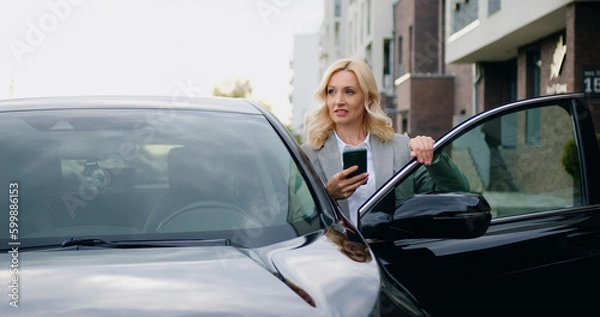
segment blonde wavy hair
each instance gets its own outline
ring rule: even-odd
[[[358,259],[352,256],[345,250],[344,246],[344,242],[349,240],[347,236],[343,233],[335,230],[331,226],[324,234],[327,239],[332,242],[337,246],[337,250],[349,258],[355,261],[369,263],[372,259],[368,245],[367,246],[363,246],[364,258]]]
[[[385,113],[379,104],[380,98],[376,82],[370,67],[366,62],[360,59],[346,58],[334,62],[326,71],[315,93],[315,98],[317,102],[316,107],[309,111],[305,117],[304,124],[308,144],[315,150],[320,149],[335,128],[335,124],[330,116],[326,101],[327,95],[327,87],[333,74],[344,70],[353,72],[356,76],[358,80],[360,88],[365,96],[365,106],[366,114],[364,117],[363,126],[364,130],[376,136],[383,142],[391,140],[395,132],[392,126],[392,121]]]

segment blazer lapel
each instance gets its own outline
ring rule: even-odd
[[[326,182],[335,174],[342,171],[342,166],[341,159],[337,145],[336,139],[332,133],[326,141],[325,144],[321,150],[317,152],[317,157],[323,171],[326,177],[325,182]]]
[[[372,153],[373,157],[375,172],[376,184],[376,188],[379,189],[387,180],[393,176],[394,170],[394,151],[392,146],[386,146],[382,143],[378,137],[372,135],[371,138]]]
[[[343,170],[343,168],[340,155],[337,144],[337,141],[335,137],[332,133],[326,141],[324,146],[321,150],[317,151],[317,159],[322,170],[326,178],[323,180],[325,183],[335,174]],[[349,217],[349,207],[347,199],[341,199],[336,201],[337,202],[346,216]]]

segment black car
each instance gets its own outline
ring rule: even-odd
[[[6,209],[0,220],[2,253],[0,257],[0,280],[6,294],[0,309],[0,316],[318,316],[424,315],[412,296],[381,270],[359,232],[342,217],[303,157],[298,145],[283,126],[264,107],[238,99],[177,100],[169,98],[105,97],[70,97],[4,100],[0,106],[0,178],[5,187],[2,202]]]
[[[369,201],[360,208],[362,233],[368,239],[378,261],[414,295],[429,313],[435,316],[597,316],[600,312],[596,304],[600,279],[600,135],[596,134],[585,94],[566,94],[534,98],[492,108],[466,120],[436,141],[435,150],[447,152],[469,181],[471,192],[482,196],[491,208],[492,220],[484,235],[471,239],[422,239],[411,232],[416,219],[407,219],[434,209],[440,222],[449,220],[441,212],[445,207],[449,212],[457,209],[449,201],[437,202],[431,197],[415,197],[427,202],[419,206],[407,201],[385,219],[396,221],[394,225],[382,224],[397,234],[381,238],[380,224],[376,204],[419,167],[414,160],[401,170]],[[445,234],[445,225],[429,226],[434,232]]]
[[[67,97],[14,99],[0,102],[0,179],[7,188],[1,199],[7,209],[0,221],[1,266],[0,281],[5,285],[6,301],[0,308],[0,315],[31,316],[417,316],[491,315],[502,312],[587,312],[594,300],[593,288],[598,285],[600,160],[594,130],[584,96],[577,94],[527,100],[489,110],[460,124],[436,143],[436,151],[446,151],[469,180],[471,192],[416,194],[392,209],[385,202],[397,184],[421,167],[413,160],[361,207],[358,229],[347,220],[329,196],[297,143],[277,119],[261,106],[247,100],[214,98],[177,100],[155,97]]]

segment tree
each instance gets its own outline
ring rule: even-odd
[[[580,179],[580,172],[579,159],[577,151],[577,146],[574,139],[571,139],[565,143],[564,148],[562,159],[562,163],[565,170],[574,180],[579,181]],[[600,147],[600,134],[596,134],[596,138],[599,149]]]
[[[218,85],[213,87],[212,94],[214,96],[222,97],[239,98],[252,99],[253,90],[251,85],[249,79],[243,79],[237,78],[234,80],[227,80],[222,82]],[[256,102],[262,105],[270,111],[272,112],[272,108],[271,104],[262,99],[256,100]]]
[[[271,112],[273,112],[273,109],[270,103],[267,102],[262,99],[257,100],[255,101],[260,104],[270,111]]]
[[[252,88],[249,79],[243,79],[237,78],[234,80],[228,80],[224,81],[220,84],[214,87],[212,91],[213,96],[227,97],[238,98],[250,98],[252,95]]]
[[[212,95],[218,97],[241,98],[249,99],[253,100],[252,92],[253,92],[249,79],[243,79],[237,78],[234,80],[227,80],[222,82],[218,85],[214,86],[212,90]],[[263,106],[272,113],[273,109],[272,105],[263,99],[254,100]],[[302,142],[301,141],[301,136],[292,132],[291,126],[286,126],[298,143]]]

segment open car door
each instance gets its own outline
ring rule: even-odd
[[[564,315],[600,314],[596,301],[600,282],[600,155],[592,120],[583,94],[566,94],[524,100],[494,108],[472,117],[451,130],[435,143],[435,153],[446,152],[468,180],[470,188],[469,193],[435,193],[419,194],[405,200],[394,210],[380,210],[381,202],[394,193],[395,189],[421,166],[413,159],[360,208],[360,228],[382,265],[409,290],[433,316]],[[486,226],[481,204],[488,203],[491,220]],[[455,206],[448,195],[463,201]],[[462,229],[455,224],[463,217]],[[454,222],[448,221],[446,215],[452,215]],[[474,217],[468,210],[478,210]],[[476,203],[468,197],[480,199]]]

